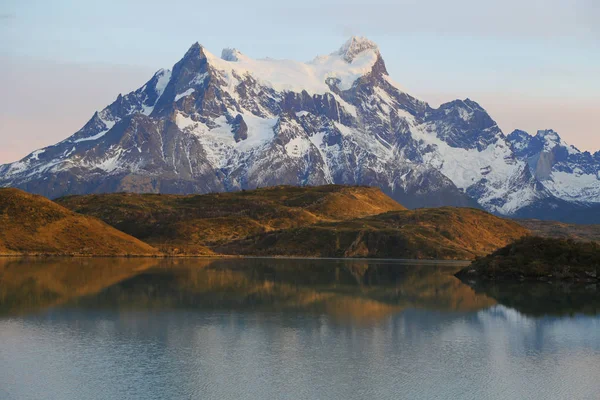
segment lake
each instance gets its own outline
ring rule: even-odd
[[[452,275],[465,264],[358,260],[225,259],[0,259],[0,399],[313,399],[600,399],[600,292],[596,285],[509,284],[498,285],[464,284]]]

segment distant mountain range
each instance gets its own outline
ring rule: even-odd
[[[319,185],[328,183],[376,186],[408,208],[445,205],[476,206],[500,215],[600,223],[600,152],[593,155],[568,145],[553,131],[540,131],[535,137],[517,130],[506,137],[486,111],[473,100],[457,100],[435,108],[409,95],[390,78],[376,43],[354,36],[337,51],[306,63],[272,59],[254,60],[233,49],[225,49],[218,58],[196,42],[171,70],[159,70],[142,88],[118,98],[102,111],[97,112],[81,130],[58,144],[36,151],[17,162],[0,166],[0,186],[11,186],[52,198],[65,195],[121,191],[175,193],[202,193],[246,189],[274,185]]]

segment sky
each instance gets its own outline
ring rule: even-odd
[[[540,129],[554,129],[568,142],[583,150],[600,151],[600,23],[600,1],[596,0],[391,0],[379,1],[307,0],[292,2],[268,0],[245,1],[153,0],[0,0],[0,163],[16,161],[35,149],[56,143],[80,129],[94,113],[114,100],[119,93],[126,93],[141,86],[160,68],[170,68],[195,41],[217,55],[224,47],[236,47],[248,56],[308,61],[319,55],[334,52],[352,35],[366,36],[378,44],[390,75],[411,94],[435,106],[459,98],[469,98],[483,105],[506,134],[517,128],[533,133]]]

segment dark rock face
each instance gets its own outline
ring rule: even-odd
[[[35,152],[16,163],[0,166],[0,186],[14,186],[53,198],[68,194],[92,193],[114,191],[192,193],[237,190],[272,185],[318,185],[330,183],[377,186],[395,199],[410,207],[449,205],[481,207],[498,214],[514,214],[523,207],[535,207],[538,201],[556,199],[540,181],[544,171],[564,170],[600,158],[600,154],[565,152],[560,149],[533,161],[537,141],[525,134],[514,133],[507,138],[481,106],[470,100],[449,102],[436,109],[404,92],[389,77],[384,61],[375,44],[365,39],[353,38],[336,53],[306,64],[292,64],[268,60],[251,60],[236,50],[226,50],[219,59],[196,42],[171,70],[160,70],[140,89],[118,97],[112,104],[95,114],[81,130],[58,144]],[[333,59],[336,70],[326,70]]]
[[[232,127],[234,134],[235,141],[238,142],[242,140],[244,140],[248,138],[248,127],[244,121],[242,115],[240,114],[239,113],[233,121]]]
[[[539,153],[543,150],[543,145],[542,141],[535,137],[531,136],[526,132],[521,130],[516,130],[507,136],[507,140],[511,143],[515,156],[522,159],[526,159]]]
[[[487,113],[484,109],[479,106],[476,102],[467,99],[463,101],[458,100],[441,105],[439,109],[430,111],[427,116],[427,121],[432,123],[441,133],[440,137],[452,147],[468,149],[475,149],[482,151],[498,140],[497,135],[501,132],[497,125]]]

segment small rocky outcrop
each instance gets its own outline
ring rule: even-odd
[[[600,263],[600,244],[593,242],[579,242],[572,240],[532,237],[526,237],[473,262],[470,266],[458,272],[455,276],[464,281],[523,281],[527,280],[542,281],[560,281],[595,282],[599,281]]]

